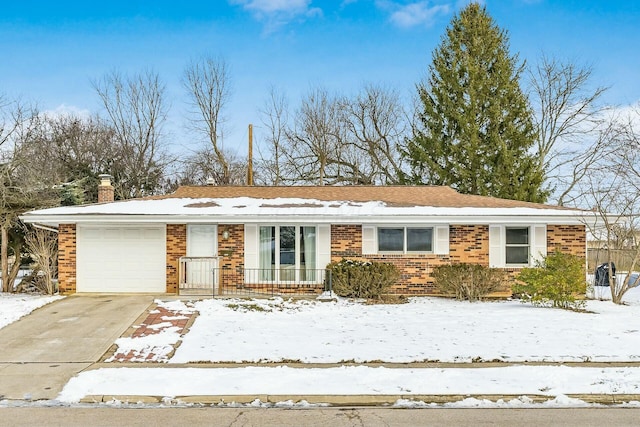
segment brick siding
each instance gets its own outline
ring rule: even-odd
[[[224,258],[220,258],[219,266],[223,274],[219,279],[219,286],[228,288],[243,284],[244,280],[244,224],[237,224],[235,225],[218,225],[218,254]],[[229,238],[225,241],[221,234],[226,230],[229,234]]]
[[[586,229],[584,225],[547,225],[547,252],[549,253],[553,252],[557,247],[561,252],[568,253],[581,257],[586,257]]]
[[[166,293],[177,293],[179,284],[179,258],[186,255],[186,224],[168,224],[166,227]]]
[[[456,263],[466,263],[479,264],[485,266],[489,266],[489,243],[488,239],[489,229],[488,225],[450,225],[449,233],[450,241],[450,261]]]
[[[362,255],[362,227],[358,225],[332,225],[331,232],[331,240],[332,262],[336,262],[344,258],[365,260],[390,263],[396,266],[401,274],[400,280],[393,288],[394,293],[432,295],[438,295],[432,276],[433,267],[454,263],[469,263],[489,266],[489,243],[488,239],[489,229],[488,225],[466,225],[452,224],[449,228],[449,255],[425,254],[394,254]],[[557,247],[562,251],[581,256],[585,254],[585,231],[584,226],[559,226],[549,225],[547,229],[547,244],[550,252]],[[513,282],[520,270],[516,268],[505,269]],[[510,287],[496,291],[495,296],[510,296]]]
[[[362,258],[362,225],[331,225],[331,259],[333,263],[339,261],[343,258]]]
[[[76,240],[76,224],[60,224],[58,231],[58,285],[60,294],[68,294],[76,292],[76,251],[77,247]]]
[[[401,273],[400,281],[394,286],[395,293],[433,295],[437,294],[431,274],[435,266],[460,262],[480,264],[488,267],[489,257],[488,225],[450,225],[449,233],[450,241],[450,251],[449,255],[423,254],[400,254],[362,255],[362,227],[358,225],[338,225],[331,225],[331,259],[333,263],[344,258],[359,259],[391,263],[397,266]],[[220,266],[225,272],[225,277],[221,278],[221,285],[240,284],[244,283],[244,224],[218,225],[218,253],[223,257],[220,262]],[[62,294],[76,293],[76,224],[60,224],[59,229],[58,241],[59,255],[59,289]],[[187,226],[183,224],[168,224],[166,230],[166,293],[178,293],[179,258],[186,255],[186,234]],[[586,234],[584,225],[547,225],[547,244],[548,252],[552,252],[555,248],[584,258],[586,249]],[[512,279],[517,276],[519,269],[507,269]],[[229,238],[225,241],[221,235],[225,230],[229,232]]]

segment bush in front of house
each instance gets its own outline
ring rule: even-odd
[[[507,280],[507,274],[504,270],[486,267],[481,265],[464,263],[457,263],[455,264],[438,266],[434,268],[433,273],[434,283],[436,288],[441,294],[454,297],[459,300],[478,301],[490,293],[498,290],[506,284]]]
[[[587,285],[584,272],[584,259],[577,256],[564,253],[557,250],[536,263],[535,268],[524,268],[517,278],[520,283],[513,286],[513,292],[525,302],[529,302],[537,306],[546,306],[576,310],[584,308],[585,301],[576,299],[585,295]]]
[[[339,262],[328,264],[327,269],[331,271],[332,288],[336,295],[343,297],[355,298],[380,299],[383,294],[387,293],[392,285],[396,283],[400,276],[398,269],[393,264],[365,261],[344,259]]]

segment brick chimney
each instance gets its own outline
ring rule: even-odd
[[[114,200],[114,188],[111,184],[111,176],[107,174],[99,174],[100,182],[98,188],[98,203],[113,202]]]

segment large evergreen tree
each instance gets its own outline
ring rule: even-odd
[[[463,193],[537,202],[543,202],[547,195],[543,188],[544,174],[531,150],[536,140],[531,108],[518,82],[523,68],[516,55],[510,56],[507,33],[497,26],[484,7],[472,2],[453,18],[439,47],[434,51],[427,81],[419,84],[418,89],[423,109],[418,114],[419,119],[412,138],[408,141],[406,154],[412,167],[412,181],[416,184],[449,185]]]

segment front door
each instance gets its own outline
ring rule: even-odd
[[[205,289],[213,289],[217,284],[217,259],[212,257],[217,256],[217,225],[189,225],[187,229],[187,254],[188,260],[186,266],[187,287]]]

